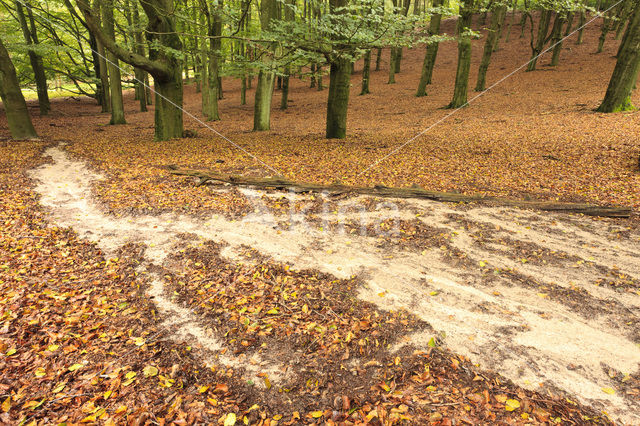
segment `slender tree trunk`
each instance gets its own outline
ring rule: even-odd
[[[467,98],[469,74],[471,62],[471,37],[464,32],[471,26],[473,16],[474,0],[464,0],[461,6],[459,22],[458,23],[458,61],[453,99],[447,108],[458,108],[467,105]]]
[[[338,58],[331,62],[330,69],[330,78],[326,125],[326,138],[330,139],[333,138],[342,139],[346,137],[348,103],[350,90],[351,64],[351,60],[344,58]]]
[[[262,131],[270,129],[270,120],[272,96],[275,79],[275,74],[271,69],[273,65],[268,53],[264,55],[267,59],[264,59],[267,70],[260,70],[258,77],[258,82],[256,88],[254,110],[254,131]],[[261,11],[260,18],[262,29],[266,31],[270,29],[274,20],[278,18],[277,0],[262,0],[260,4]],[[275,47],[271,47],[268,49],[272,52]]]
[[[107,55],[107,67],[109,75],[109,80],[111,96],[111,117],[110,124],[114,125],[121,124],[126,124],[123,101],[121,77],[119,62],[116,56],[108,50]],[[101,7],[103,22],[104,33],[110,38],[115,39],[114,17],[113,13],[114,5],[112,0],[102,0]]]
[[[600,53],[603,52],[605,43],[606,42],[606,38],[608,34],[611,29],[612,23],[612,11],[610,11],[605,14],[602,25],[601,34],[599,38],[598,48],[596,53]],[[610,4],[608,0],[604,6],[606,7]]]
[[[247,80],[247,76],[245,75],[243,75],[241,79],[241,105],[245,105],[246,104],[246,100]]]
[[[34,74],[34,79],[36,83],[37,93],[39,105],[40,115],[47,115],[50,110],[50,103],[48,93],[46,77],[42,57],[33,50],[31,48],[28,52],[30,61]],[[26,44],[35,46],[39,44],[34,20],[29,4],[27,3],[29,17],[31,28],[29,27],[20,1],[15,0],[16,10],[25,40]]]
[[[317,76],[316,81],[317,87],[317,91],[321,91],[324,90],[323,79],[322,70],[322,66],[318,64],[316,70],[317,68]]]
[[[497,35],[495,38],[492,48],[492,52],[496,52],[498,50],[501,37],[508,10],[507,4],[499,5],[493,13],[498,13],[499,21],[497,29]],[[493,20],[493,15],[492,18]]]
[[[503,21],[503,17],[506,12],[506,6],[495,6],[491,16],[491,24],[485,42],[483,55],[479,69],[477,83],[474,91],[484,91],[486,86],[486,76],[496,41],[499,39],[500,29]]]
[[[222,24],[221,18],[222,0],[218,0],[215,4],[211,4],[209,9],[206,14],[209,31],[208,30],[209,40],[208,65],[208,70],[206,90],[208,91],[207,98],[206,109],[204,113],[208,120],[215,121],[220,120],[218,104],[218,100],[220,96],[221,89],[219,75],[219,67],[221,46]]]
[[[365,95],[370,93],[369,85],[370,81],[370,72],[371,54],[371,50],[367,50],[364,56],[363,61],[364,62],[363,67],[361,90],[360,95]]]
[[[311,67],[310,88],[312,88],[316,87],[316,64],[312,62]]]
[[[566,21],[564,14],[560,13],[556,15],[556,17],[552,33],[552,38],[551,43],[554,47],[553,46],[552,58],[549,66],[557,66],[559,62],[560,55],[563,47],[562,38],[562,32],[564,25]]]
[[[377,50],[376,62],[375,71],[379,71],[381,66],[381,62],[382,50],[383,49],[379,48]]]
[[[19,83],[14,66],[5,47],[0,37],[0,93],[12,138],[16,140],[31,139],[38,137],[32,123],[24,97],[20,89]]]
[[[586,22],[586,12],[583,10],[581,10],[579,20],[579,28],[578,37],[576,41],[576,45],[581,45],[583,42],[584,30],[584,26]]]
[[[439,47],[439,42],[434,41],[427,44],[427,46],[420,79],[416,95],[418,97],[426,96],[426,86],[432,82],[432,75]],[[442,16],[441,14],[433,14],[430,19],[429,34],[431,36],[435,36],[439,35]],[[443,0],[433,0],[433,7],[439,7],[443,5]]]
[[[388,80],[388,84],[393,84],[395,83],[395,79],[396,65],[395,67],[396,59],[396,49],[393,47],[391,47],[390,50],[389,72]]]
[[[282,79],[282,92],[280,108],[282,110],[286,110],[288,107],[289,84],[289,79],[290,69],[288,65],[285,69],[285,75]]]
[[[532,55],[527,67],[526,71],[530,72],[535,70],[536,68],[538,57],[542,52],[547,41],[547,36],[549,29],[551,18],[551,11],[546,9],[541,11],[537,35],[537,41],[532,38],[531,43]]]
[[[135,1],[131,4],[132,22],[134,29],[134,42],[135,44],[134,51],[141,55],[145,55],[145,50],[143,42],[143,35],[141,29],[141,22],[137,2]],[[137,67],[134,68],[134,73],[136,81],[136,90],[139,102],[140,110],[142,112],[146,112],[148,102],[147,87],[145,87],[145,81],[148,80],[147,73],[143,70]]]
[[[638,75],[640,71],[640,5],[635,5],[633,13],[623,39],[622,44],[615,67],[604,100],[597,110],[600,112],[610,112],[625,111],[633,109],[631,101],[631,94],[636,84]]]
[[[567,20],[566,29],[564,33],[565,37],[569,36],[573,29],[573,25],[575,18],[575,13],[571,12],[568,13]]]

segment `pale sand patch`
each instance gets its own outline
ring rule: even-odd
[[[469,220],[491,223],[514,239],[554,250],[561,250],[585,260],[609,267],[617,266],[620,271],[636,278],[640,278],[640,238],[635,230],[628,239],[611,241],[611,223],[587,218],[530,212],[513,209],[484,207],[461,211],[445,204],[423,201],[409,203],[427,225],[451,230],[453,246],[466,253],[474,262],[483,261],[492,267],[510,268],[519,273],[565,288],[582,287],[596,303],[615,301],[615,307],[594,315],[586,315],[502,276],[486,284],[481,268],[462,270],[443,260],[440,249],[427,247],[415,251],[383,246],[378,238],[321,230],[316,226],[304,224],[302,216],[289,218],[294,224],[290,231],[278,230],[277,221],[264,210],[236,222],[215,214],[205,221],[182,215],[140,216],[121,218],[105,215],[91,195],[91,181],[101,178],[81,162],[72,160],[58,147],[46,151],[55,161],[33,171],[42,204],[50,209],[55,222],[75,229],[81,237],[95,241],[108,253],[128,242],[145,243],[147,261],[160,265],[181,241],[178,234],[191,233],[201,238],[228,244],[222,253],[234,261],[244,261],[237,254],[244,244],[277,261],[288,263],[299,269],[312,268],[343,278],[358,274],[366,284],[359,291],[360,297],[385,309],[406,309],[432,325],[446,345],[456,352],[468,356],[483,368],[494,370],[524,387],[544,391],[543,383],[568,393],[572,398],[605,410],[615,419],[633,424],[640,423],[640,401],[619,394],[609,395],[602,388],[616,386],[607,373],[609,367],[628,374],[638,372],[640,357],[636,331],[625,324],[625,320],[640,318],[640,295],[593,285],[598,270],[588,265],[569,269],[564,265],[523,265],[503,254],[484,250],[463,226],[447,217],[452,212]],[[236,367],[247,367],[248,374],[265,371],[277,378],[284,374],[280,365],[269,360],[257,359],[250,361],[220,355],[221,343],[191,311],[174,303],[164,292],[161,281],[153,279],[150,293],[167,318],[181,318],[167,324],[176,329],[176,338],[183,339],[187,336],[219,357],[217,361]],[[344,213],[344,219],[377,221],[389,217],[413,218],[412,212],[388,212]],[[409,342],[424,347],[431,335],[416,335]],[[351,198],[344,203],[357,203],[360,198]]]

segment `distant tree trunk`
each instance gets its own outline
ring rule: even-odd
[[[586,22],[586,12],[583,10],[581,10],[579,20],[579,28],[578,37],[576,41],[576,45],[581,45],[583,42],[584,31],[584,27]]]
[[[136,90],[139,102],[141,112],[146,112],[148,100],[147,91],[147,87],[145,87],[145,80],[148,78],[145,71],[137,67],[134,68],[134,73],[136,81]],[[144,55],[145,51],[143,43],[143,35],[141,29],[141,24],[137,2],[134,1],[131,6],[132,16],[132,23],[135,28],[134,31],[134,39],[135,45],[134,49],[139,55]]]
[[[560,55],[563,47],[562,38],[563,34],[562,32],[566,19],[565,15],[562,13],[558,13],[554,22],[554,26],[552,32],[552,36],[551,43],[553,47],[552,58],[549,66],[557,66],[559,62]]]
[[[393,47],[391,47],[390,50],[389,72],[388,80],[388,84],[394,84],[395,82],[395,76],[396,68],[395,64],[396,58],[396,49]]]
[[[121,124],[126,124],[123,101],[121,77],[120,68],[118,64],[118,59],[112,52],[107,51],[107,67],[109,75],[109,80],[111,96],[111,117],[110,124],[114,125]],[[103,28],[106,35],[115,40],[114,15],[114,5],[113,0],[101,0],[101,8],[103,23]]]
[[[439,46],[439,42],[434,41],[427,44],[425,57],[423,63],[421,75],[416,95],[418,97],[426,96],[426,86],[432,82],[432,75]],[[434,36],[439,35],[442,15],[438,13],[430,16],[429,36]],[[433,7],[439,7],[443,5],[443,0],[433,0]]]
[[[367,50],[365,54],[363,59],[364,63],[363,67],[362,80],[361,91],[360,95],[365,95],[370,93],[369,85],[370,81],[370,70],[371,54],[371,50]]]
[[[471,62],[471,37],[466,33],[472,22],[474,7],[474,0],[464,0],[461,5],[460,14],[458,21],[458,61],[453,99],[447,108],[458,108],[466,105],[469,79],[469,74]]]
[[[48,91],[46,77],[42,57],[33,50],[31,48],[28,52],[30,61],[34,74],[34,78],[36,83],[40,114],[42,116],[47,115],[50,110],[50,103],[48,95]],[[26,44],[30,46],[39,44],[35,24],[31,10],[27,3],[28,10],[31,28],[29,27],[20,1],[15,0],[16,10],[25,40]]]
[[[96,40],[99,69],[99,75],[100,85],[102,89],[101,106],[101,111],[104,113],[111,111],[111,100],[109,82],[106,58],[106,51],[103,44],[98,40]],[[100,25],[101,18],[100,5],[100,0],[94,0],[92,5],[97,24]]]
[[[503,18],[506,13],[506,6],[498,5],[494,7],[491,17],[491,24],[485,42],[483,55],[479,69],[477,83],[474,91],[484,91],[486,86],[486,76],[495,44],[499,36],[501,27],[503,22]]]
[[[286,110],[288,107],[289,84],[290,72],[290,68],[288,65],[285,69],[285,75],[282,79],[282,92],[280,108],[282,110]]]
[[[16,140],[31,139],[38,137],[31,120],[24,97],[20,89],[19,83],[14,66],[5,47],[0,37],[0,96],[2,100],[7,118],[9,128],[12,138]]]
[[[330,139],[333,138],[342,139],[346,137],[346,132],[347,112],[350,89],[351,65],[351,60],[344,58],[337,58],[331,62],[330,69],[330,78],[326,125],[326,138]]]
[[[207,83],[206,85],[207,97],[206,109],[204,113],[208,120],[215,121],[220,120],[218,102],[221,90],[219,75],[219,69],[222,28],[221,13],[223,5],[221,0],[219,0],[215,3],[211,3],[209,10],[206,4],[202,6],[206,11],[205,13],[208,26],[209,43]]]
[[[381,62],[382,50],[383,49],[379,48],[377,50],[376,62],[375,71],[379,71],[380,70]]]
[[[598,47],[596,53],[600,53],[603,52],[605,43],[606,42],[606,38],[608,34],[611,29],[613,18],[613,13],[614,12],[610,11],[605,14],[602,25],[601,33],[599,38]],[[604,5],[606,8],[611,0],[608,0]]]
[[[324,90],[323,80],[322,69],[322,65],[318,64],[316,70],[317,68],[317,76],[316,80],[317,86],[317,91],[321,91]]]
[[[622,41],[622,46],[618,55],[617,62],[614,70],[604,99],[597,111],[607,113],[634,109],[631,100],[631,94],[635,86],[640,68],[640,5],[636,4],[631,18]]]
[[[536,68],[538,58],[547,42],[547,37],[551,20],[551,11],[546,9],[541,11],[539,23],[538,25],[537,40],[534,40],[533,33],[533,18],[531,15],[532,25],[532,33],[531,44],[532,54],[526,70],[527,72],[534,71]]]
[[[573,29],[573,24],[575,17],[575,13],[571,12],[569,12],[567,18],[566,31],[565,29],[564,36],[566,37],[570,35]]]
[[[495,38],[492,48],[492,52],[496,52],[498,50],[501,37],[508,10],[508,6],[505,4],[501,4],[503,5],[498,6],[496,10],[492,13],[499,13],[499,23],[497,29],[497,35]]]
[[[271,70],[272,62],[267,52],[265,62],[267,70],[262,69],[259,73],[255,96],[254,113],[254,131],[262,131],[270,129],[270,118],[272,97],[275,75]],[[265,31],[269,30],[273,21],[278,18],[277,0],[262,0],[260,4],[261,11],[260,18],[262,29]]]
[[[246,103],[246,99],[247,81],[247,77],[248,76],[244,75],[243,76],[241,79],[241,105],[245,105]]]
[[[316,87],[316,64],[314,63],[312,63],[310,67],[311,72],[310,81],[310,88],[312,88]]]

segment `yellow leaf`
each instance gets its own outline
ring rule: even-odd
[[[265,313],[270,314],[274,315],[279,313],[279,312],[278,308],[273,308],[271,309]]]
[[[153,377],[157,375],[159,371],[158,372],[158,368],[154,366],[148,365],[143,369],[143,373],[145,377]]]
[[[36,377],[42,377],[46,375],[46,372],[44,368],[37,368],[34,373]]]
[[[11,356],[15,354],[16,353],[16,349],[14,348],[9,348],[11,349],[7,350],[6,354],[7,356]]]
[[[204,386],[200,386],[198,390],[199,393],[204,393],[208,390],[210,386],[206,385],[202,385]]]
[[[59,347],[58,345],[54,344],[47,346],[47,350],[51,352],[55,352]]]
[[[224,421],[224,426],[234,426],[236,422],[236,414],[234,413],[228,413]]]
[[[112,392],[111,390],[104,392],[103,397],[106,400],[111,396]]]
[[[513,411],[518,408],[520,407],[520,402],[517,400],[511,399],[507,399],[505,405],[505,410],[508,411]]]
[[[121,414],[127,411],[127,406],[123,405],[121,405],[115,410],[114,414],[117,415]]]
[[[1,405],[1,408],[2,412],[6,412],[5,413],[9,411],[11,407],[11,398],[10,396],[6,398]]]
[[[72,372],[77,370],[83,367],[83,365],[82,364],[76,363],[69,367],[68,370]]]
[[[136,372],[131,371],[125,374],[125,378],[129,380],[135,378],[137,374]]]
[[[308,313],[309,309],[307,304],[304,304],[302,308],[302,312],[304,313]]]
[[[52,391],[52,393],[56,394],[62,391],[66,387],[66,383],[59,383]]]
[[[603,388],[601,388],[603,392],[604,392],[611,395],[615,394],[616,392],[613,388],[607,387]]]
[[[486,262],[482,261],[479,261],[478,264],[480,267],[484,267],[486,266]]]
[[[319,418],[323,416],[323,411],[314,411],[310,413],[311,417],[315,418]]]
[[[386,291],[384,291],[377,294],[379,295],[377,296],[381,297],[385,297],[386,295]]]

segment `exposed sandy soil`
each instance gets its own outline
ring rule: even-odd
[[[638,372],[640,357],[639,317],[640,313],[640,285],[619,288],[597,285],[609,277],[610,268],[633,279],[640,279],[640,235],[636,230],[620,237],[621,228],[605,221],[496,208],[474,208],[463,211],[438,202],[410,202],[408,213],[429,226],[440,228],[450,235],[450,245],[409,250],[379,243],[385,239],[295,225],[282,231],[264,211],[233,221],[219,215],[204,219],[176,215],[115,217],[105,214],[92,197],[90,183],[101,178],[77,161],[73,161],[58,147],[45,151],[54,161],[33,172],[42,204],[51,209],[57,224],[73,227],[81,236],[94,240],[107,252],[127,243],[145,243],[148,261],[160,266],[185,233],[228,245],[223,254],[238,262],[237,252],[249,246],[279,262],[289,263],[296,269],[316,269],[344,279],[358,274],[364,282],[358,296],[387,310],[405,309],[431,325],[447,346],[524,387],[534,389],[545,386],[602,409],[619,420],[630,423],[640,421],[637,395],[607,394],[601,389],[619,386],[619,380]],[[223,348],[215,336],[207,335],[195,314],[171,301],[170,293],[163,292],[161,278],[155,277],[149,293],[167,318],[167,324],[180,338],[189,335],[201,345],[215,352]],[[281,379],[286,366],[260,358],[256,352],[252,362],[222,355],[220,363],[255,366],[256,371],[269,372],[274,382]],[[407,217],[407,211],[382,210],[365,220],[376,223],[383,219]],[[412,335],[407,342],[425,348],[433,332]],[[542,262],[528,262],[531,253],[554,253]],[[341,220],[361,219],[358,212],[344,215]],[[464,261],[452,264],[450,248]],[[344,203],[360,203],[357,198]]]
[[[381,200],[350,198],[323,204],[321,199],[245,189],[196,187],[190,179],[170,176],[163,167],[169,164],[251,174],[268,174],[259,165],[188,118],[186,128],[197,129],[199,137],[158,144],[152,143],[152,113],[137,113],[135,101],[127,96],[127,126],[104,126],[109,118],[87,99],[56,101],[51,117],[35,118],[39,133],[49,140],[68,142],[45,151],[53,161],[30,172],[41,200],[56,224],[72,227],[81,238],[93,241],[110,256],[131,242],[145,248],[138,272],[147,276],[148,291],[176,341],[193,339],[201,348],[204,362],[244,368],[242,381],[266,371],[274,384],[286,386],[305,376],[282,360],[294,352],[282,339],[282,352],[253,347],[232,354],[226,334],[215,327],[196,290],[182,291],[174,274],[186,273],[192,259],[180,257],[181,250],[208,250],[208,244],[220,244],[219,256],[231,266],[250,264],[260,267],[271,261],[290,265],[293,272],[309,269],[329,274],[327,280],[341,284],[355,280],[359,299],[390,313],[405,311],[429,325],[410,335],[399,333],[393,347],[382,351],[384,360],[411,348],[426,349],[432,338],[481,367],[545,395],[559,394],[606,412],[619,423],[640,423],[638,385],[640,354],[640,234],[635,220],[602,220],[509,209],[398,201],[395,208],[375,209]],[[328,182],[338,179],[357,184],[420,185],[433,190],[450,190],[527,198],[582,200],[640,207],[640,176],[635,169],[640,150],[638,113],[605,115],[592,112],[602,97],[613,66],[617,43],[610,39],[603,54],[592,55],[599,32],[592,26],[581,47],[568,40],[560,66],[551,70],[543,57],[538,73],[519,73],[366,175],[357,176],[365,167],[441,117],[451,95],[456,54],[454,43],[442,44],[428,98],[413,97],[424,49],[405,50],[403,69],[394,85],[386,85],[386,68],[372,75],[372,96],[358,97],[360,64],[356,65],[349,116],[349,137],[344,141],[323,140],[325,92],[308,89],[308,81],[291,80],[291,108],[286,111],[273,110],[272,132],[250,133],[253,91],[248,92],[248,105],[239,106],[239,84],[225,79],[225,99],[220,102],[223,121],[211,125],[292,179]],[[511,42],[497,52],[488,77],[493,82],[528,59],[528,39],[518,39],[519,28],[514,24]],[[200,101],[192,86],[187,88],[185,109],[198,112]],[[475,42],[472,82],[483,44]],[[309,209],[306,215],[289,206],[294,202]],[[323,223],[319,216],[324,205],[329,219]],[[5,121],[0,121],[0,134],[6,134]],[[368,230],[359,233],[362,220]]]

